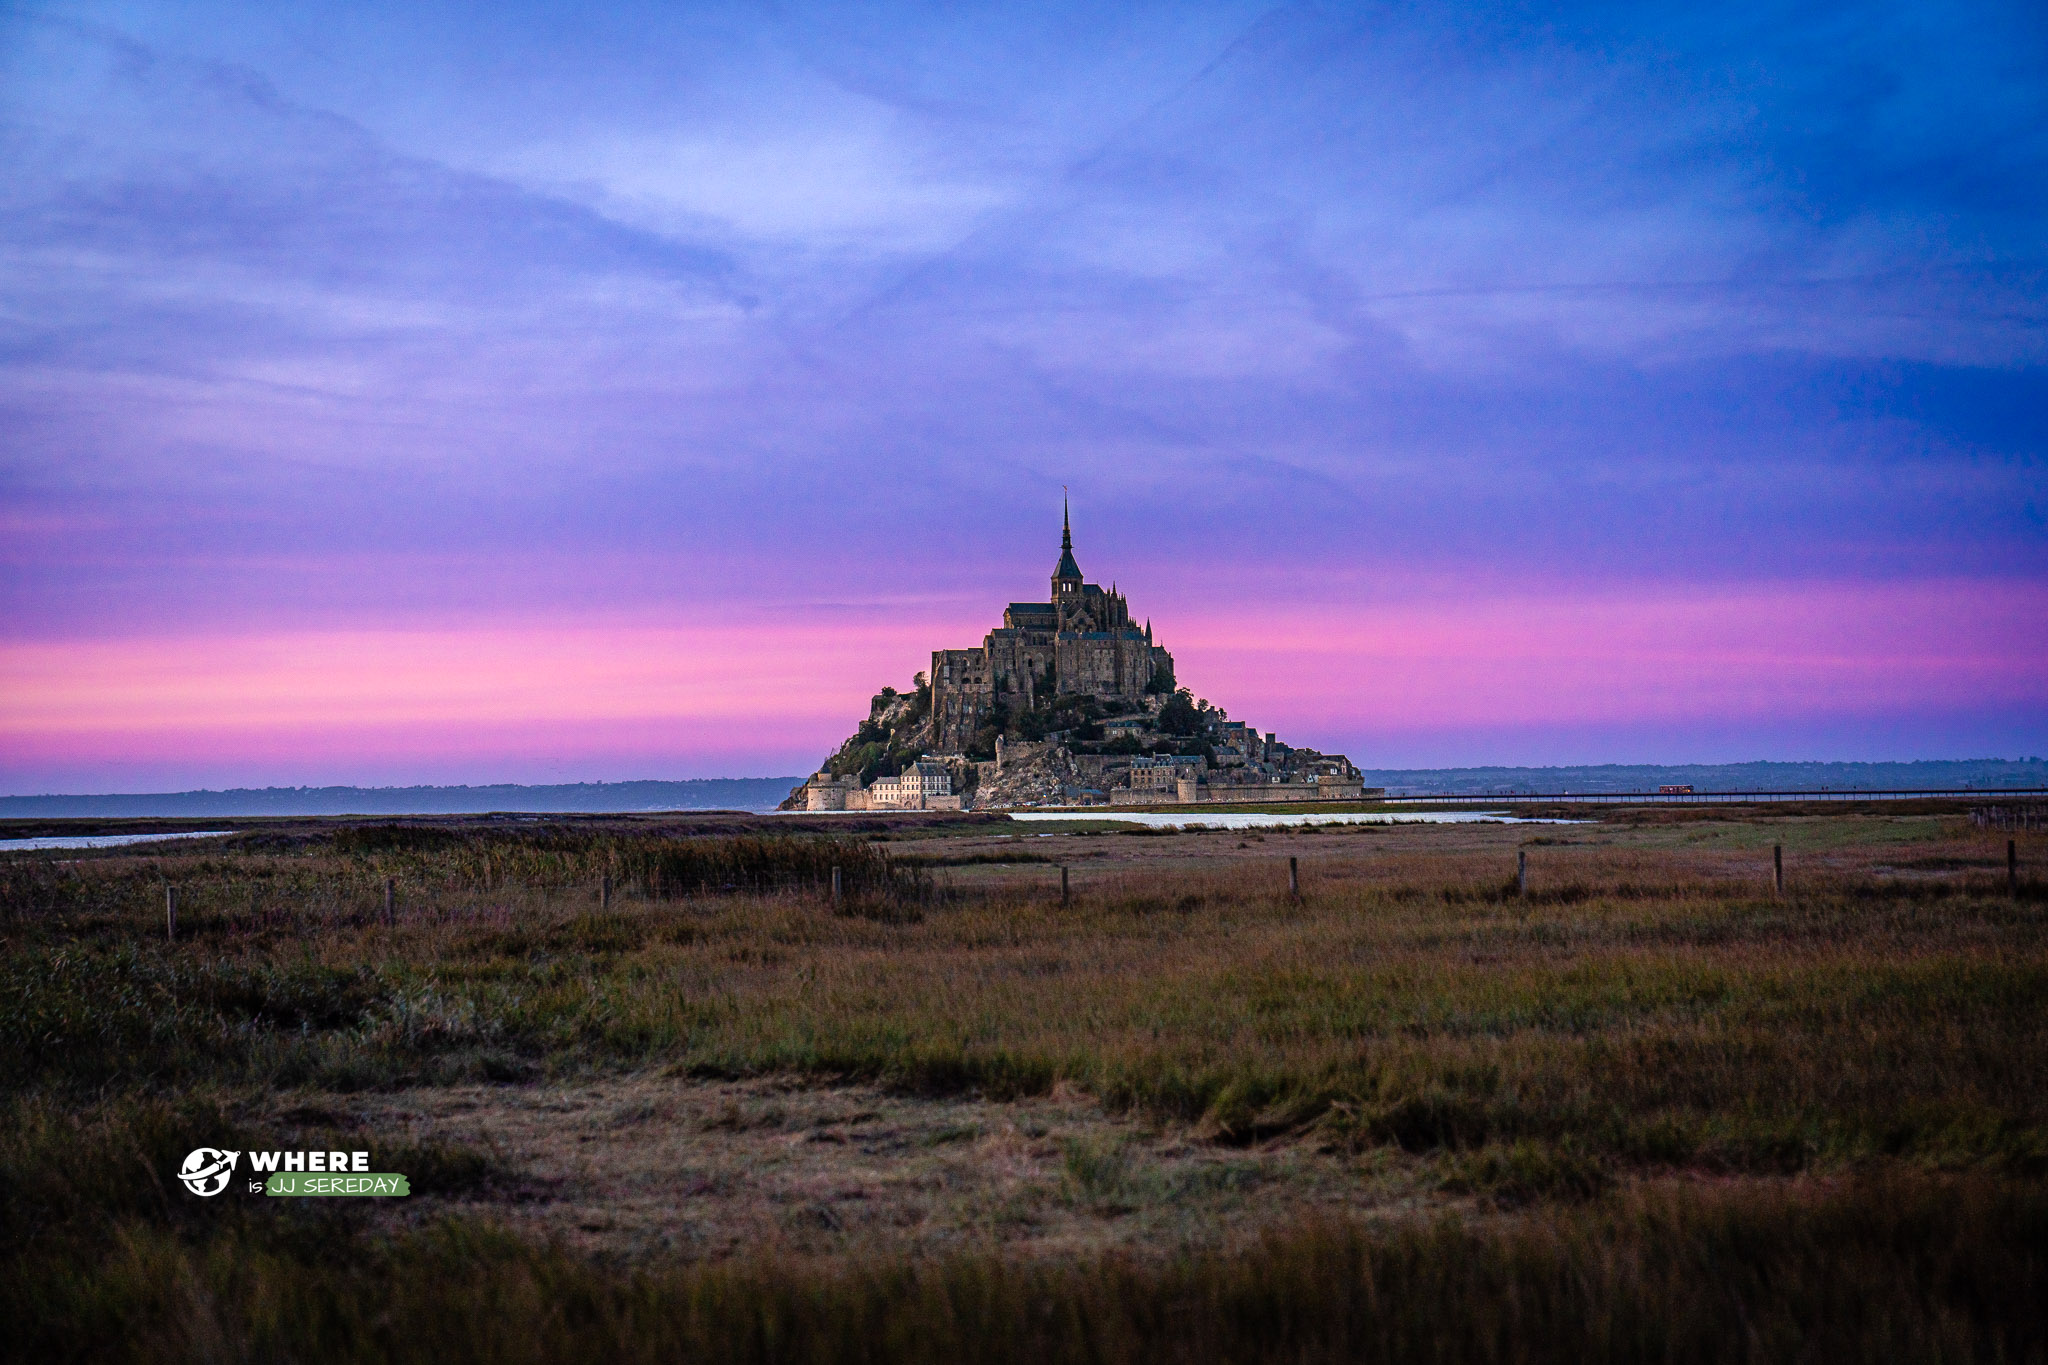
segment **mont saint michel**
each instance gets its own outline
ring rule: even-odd
[[[1150,620],[1139,626],[1119,588],[1085,581],[1074,551],[1070,515],[1064,507],[1060,549],[1046,601],[1011,602],[977,648],[937,648],[908,693],[887,686],[871,700],[870,714],[820,769],[782,804],[786,810],[995,809],[1036,806],[1128,805],[1357,799],[1363,792],[1359,772],[1344,755],[1291,746],[1179,686],[1172,654],[1155,640]]]

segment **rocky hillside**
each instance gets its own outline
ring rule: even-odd
[[[1075,789],[1086,784],[1071,748],[1060,742],[1020,743],[1005,746],[1002,771],[982,784],[974,794],[974,809],[999,809],[1067,805],[1074,799]]]
[[[865,786],[877,777],[897,775],[929,749],[932,739],[930,690],[921,672],[908,693],[887,686],[872,698],[869,716],[820,768],[834,776],[857,774]],[[799,783],[778,807],[787,811],[804,807],[803,783]]]

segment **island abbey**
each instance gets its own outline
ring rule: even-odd
[[[1085,582],[1073,553],[1070,514],[1064,503],[1061,554],[1052,576],[1049,602],[1008,604],[1001,626],[989,632],[980,648],[935,650],[929,677],[935,748],[964,751],[993,718],[1032,711],[1044,700],[1072,694],[1131,702],[1172,690],[1173,662],[1170,653],[1153,643],[1149,620],[1142,629],[1133,624],[1125,598],[1115,589]]]
[[[1074,554],[1070,515],[1063,506],[1061,547],[1046,602],[1012,602],[978,648],[937,650],[909,693],[886,687],[872,699],[869,716],[814,777],[792,792],[784,807],[809,810],[976,809],[1074,805],[1351,800],[1363,794],[1360,775],[1345,757],[1285,744],[1179,688],[1172,654],[1154,642],[1151,624],[1137,625],[1121,592],[1085,581]]]

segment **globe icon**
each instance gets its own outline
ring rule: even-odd
[[[227,1185],[239,1156],[239,1152],[203,1147],[194,1150],[185,1157],[177,1176],[194,1194],[207,1197],[219,1194]]]

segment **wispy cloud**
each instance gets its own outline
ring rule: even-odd
[[[1517,574],[1596,600],[1616,584],[1747,594],[1777,584],[2029,582],[2048,574],[2048,502],[2040,493],[2048,346],[2048,20],[2017,3],[1960,14],[1932,4],[1515,7],[1058,6],[1016,11],[628,6],[566,20],[550,6],[286,5],[255,13],[97,1],[0,16],[0,570],[9,637],[23,647],[139,638],[478,628],[524,611],[649,616],[711,599],[743,612],[803,598],[1001,600],[1039,580],[1057,487],[1073,483],[1091,522],[1090,571],[1155,585],[1190,640],[1233,615],[1232,594],[1315,600],[1337,636],[1376,617],[1326,587],[1418,573],[1444,585],[1446,610]],[[1251,631],[1230,684],[1245,706],[1282,703],[1285,651]]]

